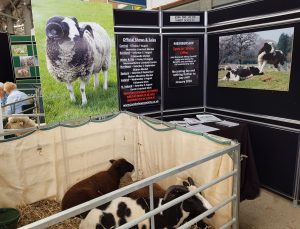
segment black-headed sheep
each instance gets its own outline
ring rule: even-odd
[[[81,221],[79,228],[82,229],[96,229],[115,228],[141,216],[150,211],[150,202],[149,198],[141,198],[134,200],[128,197],[120,197],[113,200],[108,204],[101,206],[96,209],[92,209],[85,219]],[[169,208],[154,216],[155,222],[155,228],[177,228],[193,216],[194,217],[201,214],[207,210],[200,199],[195,195]],[[189,192],[187,187],[180,185],[173,185],[168,188],[164,198],[154,198],[154,209],[181,196]],[[150,220],[148,219],[139,223],[135,228],[150,229]]]
[[[126,195],[127,197],[131,197],[132,199],[136,199],[144,197],[148,198],[149,196],[149,187],[147,186],[132,192]],[[159,184],[155,183],[153,183],[153,195],[154,197],[163,198],[165,195],[166,190],[162,188]],[[131,184],[134,183],[134,182],[131,176],[131,173],[127,173],[121,178],[120,183],[120,188]]]
[[[120,181],[121,177],[123,177],[125,173],[134,171],[134,166],[123,158],[116,160],[110,160],[111,164],[110,168],[108,170],[97,173],[77,183],[70,188],[65,194],[62,200],[62,210],[64,210],[75,206],[108,193],[113,191],[119,188]]]
[[[183,185],[188,188],[189,191],[193,191],[197,188],[194,181],[191,177],[188,177],[186,181],[183,181]],[[203,204],[204,208],[209,209],[213,208],[212,207],[208,200],[207,200],[203,197],[202,193],[197,193],[196,196],[200,199]],[[205,228],[207,226],[202,220],[197,223],[197,226],[201,228]],[[190,214],[188,218],[185,220],[186,222],[192,219],[198,215],[196,215]],[[216,213],[213,213],[209,215],[208,218],[210,218]]]
[[[46,32],[47,39],[46,48],[47,66],[51,75],[60,82],[66,82],[70,95],[71,101],[76,101],[72,84],[77,78],[80,78],[80,90],[82,97],[82,105],[88,104],[85,92],[85,86],[93,73],[94,77],[94,87],[97,87],[99,83],[98,74],[102,69],[104,77],[103,87],[106,91],[107,87],[108,68],[111,60],[111,41],[106,31],[99,25],[95,23],[79,23],[75,17],[54,16],[47,21]]]

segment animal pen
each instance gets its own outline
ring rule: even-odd
[[[118,228],[129,228],[146,219],[151,218],[151,228],[154,228],[154,215],[188,198],[201,191],[214,207],[178,228],[187,228],[214,212],[217,213],[210,219],[210,224],[217,228],[238,228],[239,180],[239,144],[229,140],[206,134],[198,134],[179,126],[127,112],[122,112],[100,117],[92,117],[87,120],[62,123],[50,126],[40,126],[37,130],[18,138],[1,141],[0,154],[0,206],[16,207],[21,204],[28,204],[45,199],[52,199],[61,200],[67,189],[78,181],[107,168],[110,159],[123,157],[135,165],[135,177],[137,182],[87,202],[22,227],[23,228],[45,228],[103,204],[143,187],[149,186],[150,200],[150,211],[141,217],[125,224]],[[164,188],[174,184],[179,184],[188,176],[192,177],[200,185],[197,189],[182,196],[153,210],[153,183],[157,182]]]

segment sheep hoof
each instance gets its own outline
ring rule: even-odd
[[[87,105],[87,101],[82,101],[82,106],[83,106]]]
[[[108,89],[108,86],[107,85],[103,85],[103,89],[106,90]]]

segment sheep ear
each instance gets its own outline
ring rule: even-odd
[[[195,185],[195,184],[192,178],[190,177],[188,177],[188,181],[190,184],[191,185]]]
[[[112,164],[117,160],[112,159],[108,161],[111,163]]]

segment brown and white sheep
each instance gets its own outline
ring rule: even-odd
[[[123,158],[116,160],[110,160],[111,164],[110,168],[108,170],[99,172],[77,183],[70,188],[65,194],[62,200],[62,210],[70,208],[85,202],[103,195],[118,189],[119,187],[121,177],[123,177],[125,173],[134,171],[134,166]],[[82,214],[83,217],[86,214]]]
[[[149,198],[149,187],[147,186],[132,192],[126,195],[127,196],[133,199],[144,198]],[[159,184],[155,183],[153,183],[153,196],[155,197],[162,198],[165,196],[165,192],[166,192]],[[134,182],[131,176],[131,173],[127,173],[121,178],[120,183],[120,188],[131,184],[134,183]]]
[[[7,124],[5,125],[5,129],[20,129],[31,128],[36,127],[36,125],[35,121],[26,116],[27,117],[9,117],[8,120]],[[25,134],[29,132],[21,132],[14,135],[19,136],[20,136]]]

